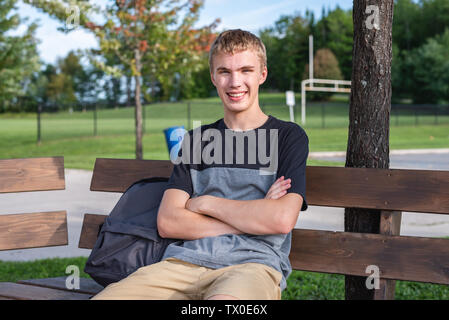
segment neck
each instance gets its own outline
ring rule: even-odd
[[[225,110],[224,119],[226,126],[230,129],[236,131],[245,131],[254,129],[259,127],[263,125],[267,121],[268,117],[267,115],[263,113],[259,106],[258,108],[253,108],[253,110],[249,109],[241,112],[236,113]]]

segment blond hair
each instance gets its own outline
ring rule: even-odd
[[[256,36],[250,32],[239,29],[235,29],[222,32],[215,40],[212,45],[209,52],[209,66],[212,73],[213,69],[213,57],[217,54],[221,53],[232,54],[238,53],[247,50],[252,50],[256,53],[260,60],[262,68],[267,66],[267,62],[266,49],[262,41]]]

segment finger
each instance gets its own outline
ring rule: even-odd
[[[270,187],[268,191],[269,192],[275,190],[277,188],[283,183],[282,178],[283,180],[283,176],[279,178],[270,186]]]
[[[271,198],[272,199],[276,200],[280,198],[284,195],[285,195],[287,191],[286,190],[282,190],[284,191],[281,191],[277,193],[272,195]]]
[[[284,188],[285,188],[286,185],[290,183],[291,179],[284,180],[285,176],[281,176],[273,183],[267,192],[265,198],[268,199],[272,197],[274,193],[278,192]]]
[[[276,193],[287,189],[291,187],[291,186],[290,182],[286,181],[276,185],[272,190],[273,193]]]

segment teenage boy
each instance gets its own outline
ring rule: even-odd
[[[308,152],[308,138],[303,129],[295,123],[282,121],[261,111],[258,96],[259,86],[266,80],[267,74],[266,50],[261,40],[250,32],[239,30],[229,30],[220,34],[211,47],[209,59],[211,79],[217,90],[224,108],[224,118],[208,125],[204,125],[190,131],[185,135],[182,146],[160,206],[158,216],[158,231],[162,237],[181,239],[168,247],[161,262],[141,268],[121,281],[110,285],[97,295],[94,299],[280,299],[291,269],[288,257],[291,244],[291,231],[295,225],[300,211],[308,209],[305,198],[305,171]]]

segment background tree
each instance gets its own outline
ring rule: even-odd
[[[331,79],[342,80],[343,78],[339,65],[338,61],[333,53],[330,49],[324,48],[316,51],[314,58],[314,77],[324,79]],[[307,63],[305,70],[309,71],[308,70],[308,65]]]
[[[389,119],[391,107],[391,74],[392,42],[393,0],[359,0],[354,2],[353,15],[354,37],[352,81],[349,116],[349,127],[346,160],[345,167],[370,168],[389,168]],[[380,211],[354,208],[345,208],[344,224],[346,232],[379,233],[380,229]],[[345,291],[346,299],[373,299],[375,290],[368,290],[365,285],[366,277],[345,276]],[[374,24],[375,13],[367,14],[366,11],[369,4],[378,7],[379,17],[378,24]]]
[[[142,78],[146,75],[142,72],[149,72],[148,76],[158,79],[162,86],[167,86],[171,78],[168,71],[177,66],[180,70],[195,59],[210,39],[209,34],[216,25],[216,21],[207,27],[193,30],[193,24],[198,20],[199,11],[203,4],[203,0],[118,0],[108,2],[106,9],[101,9],[89,1],[62,0],[24,0],[63,22],[67,20],[67,9],[74,6],[79,8],[78,24],[91,31],[99,41],[100,49],[93,52],[100,58],[91,57],[97,67],[118,78],[124,74],[131,75],[135,102],[136,152],[136,159],[143,159],[142,138]],[[106,65],[113,60],[106,61],[105,55],[114,55],[120,59],[120,65]],[[101,23],[94,19],[94,12],[101,16]],[[178,17],[183,14],[182,19]],[[199,49],[190,51],[188,49]]]
[[[418,2],[413,0],[396,0],[393,24],[393,42],[394,46],[393,51],[394,55],[393,60],[393,99],[397,101],[410,98],[416,103],[435,103],[442,99],[435,95],[431,95],[423,93],[423,88],[434,85],[438,79],[432,79],[430,75],[430,70],[434,70],[434,67],[430,67],[426,73],[425,69],[429,66],[428,58],[435,62],[439,58],[423,57],[422,55],[428,50],[423,49],[418,53],[416,49],[426,45],[428,49],[427,41],[440,35],[449,27],[449,2],[446,0],[422,0]],[[422,70],[424,78],[415,77],[422,72],[417,70]],[[449,51],[447,43],[444,50]],[[419,59],[417,55],[421,55],[424,60]],[[441,56],[441,54],[436,52],[436,55]],[[438,69],[435,75],[439,74]],[[444,67],[444,62],[440,67]]]
[[[449,103],[449,27],[442,35],[438,35],[433,38],[428,39],[425,44],[414,50],[408,55],[404,63],[409,72],[410,76],[413,81],[411,87],[412,91],[411,95],[415,103]]]
[[[11,111],[15,108],[19,107],[18,103],[26,94],[27,87],[29,86],[33,74],[39,70],[40,66],[39,57],[37,51],[37,40],[35,37],[36,23],[31,23],[27,28],[23,35],[11,35],[11,32],[15,30],[21,23],[25,23],[25,20],[21,19],[15,11],[15,0],[0,0],[0,112]]]
[[[339,66],[338,60],[331,50],[326,48],[322,48],[317,50],[314,56],[313,65],[314,63],[314,78],[319,79],[326,79],[343,80],[343,76]],[[307,97],[312,100],[316,100],[327,99],[331,97],[333,93],[321,92],[310,92]],[[307,63],[304,70],[303,75],[303,79],[307,79],[309,76],[309,64]]]
[[[337,6],[335,9],[326,13],[323,7],[323,14],[324,14],[313,29],[315,50],[322,48],[329,48],[336,57],[344,79],[348,80],[351,78],[352,66],[353,27],[352,16],[352,10],[343,10]]]
[[[291,16],[282,16],[279,20],[275,22],[275,26],[261,30],[260,35],[261,39],[266,46],[269,71],[266,84],[266,87],[276,88],[281,91],[290,90],[299,90],[305,64],[308,59],[308,45],[310,30],[310,24],[308,19],[301,17],[298,13]]]

